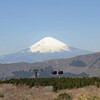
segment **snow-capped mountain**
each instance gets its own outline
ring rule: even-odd
[[[51,37],[46,37],[44,38],[38,42],[34,44],[28,48],[24,50],[20,51],[16,53],[11,54],[0,57],[0,63],[7,63],[22,62],[38,62],[50,59],[57,59],[64,58],[68,58],[76,56],[81,55],[92,53],[92,52],[87,51],[83,50],[68,46],[68,45],[62,42]]]
[[[51,37],[45,37],[45,38],[41,40],[35,44],[31,46],[30,47],[30,52],[36,53],[34,52],[45,53],[49,53],[50,52],[51,53],[65,51],[70,52],[70,50],[68,46],[68,45],[65,44]]]

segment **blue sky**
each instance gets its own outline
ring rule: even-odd
[[[0,55],[2,55],[12,53],[26,48],[33,44],[42,38],[50,36],[62,41],[63,42],[71,46],[86,50],[99,52],[100,50],[100,0],[0,0]]]

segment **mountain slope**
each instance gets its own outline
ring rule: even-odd
[[[0,64],[0,78],[19,77],[33,77],[34,73],[30,73],[29,70],[30,67],[37,67],[37,66],[45,69],[44,70],[44,71],[39,73],[39,77],[58,77],[56,76],[58,75],[54,76],[50,73],[54,70],[63,70],[64,72],[65,73],[61,76],[68,77],[85,77],[96,76],[100,77],[100,64],[99,66],[100,62],[100,52],[92,54],[78,56],[76,57],[64,59],[47,60],[43,62],[33,63],[20,63],[4,64]]]
[[[6,63],[21,62],[37,62],[44,61],[50,59],[55,59],[68,58],[73,57],[78,55],[82,55],[91,53],[91,52],[75,48],[68,46],[68,45],[61,42],[51,37],[47,37],[34,44],[28,48],[24,50],[20,51],[16,53],[11,54],[3,56],[4,57],[0,57],[0,63]]]
[[[35,44],[31,46],[30,47],[30,52],[34,52],[45,53],[50,53],[51,51],[51,53],[64,51],[71,52],[68,46],[65,44],[51,37],[47,37],[41,40]]]

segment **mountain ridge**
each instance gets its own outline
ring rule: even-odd
[[[49,77],[58,77],[57,75],[55,76],[52,75],[52,71],[55,70],[63,70],[64,72],[63,77],[100,77],[100,71],[99,73],[100,67],[100,52],[96,53],[84,55],[79,56],[71,58],[57,59],[47,60],[43,62],[32,63],[28,63],[24,62],[18,63],[0,64],[0,79],[5,78],[11,78],[15,77],[15,78],[19,77],[18,78],[23,76],[23,78],[32,77],[34,76],[34,73],[30,73],[29,71],[30,67],[36,67],[38,66],[44,69],[44,71],[39,73],[39,77],[44,77],[42,78]]]

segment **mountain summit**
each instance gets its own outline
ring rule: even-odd
[[[11,54],[0,57],[0,63],[7,63],[22,62],[32,62],[30,63],[38,62],[50,59],[55,59],[68,58],[80,55],[88,54],[91,53],[91,52],[83,50],[77,48],[71,47],[64,43],[51,37],[46,37],[44,38],[38,42],[34,44],[28,48],[27,48],[24,50],[22,50],[18,52]]]
[[[42,53],[47,53],[51,52],[51,53],[65,51],[70,52],[71,51],[67,45],[62,42],[59,41],[51,37],[46,37],[44,38],[35,44],[31,46],[30,47],[30,52],[35,52],[33,53],[37,52]]]

